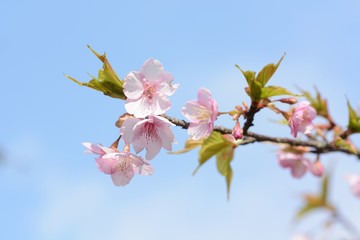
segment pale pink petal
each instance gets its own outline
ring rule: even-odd
[[[123,139],[126,144],[131,144],[133,140],[134,132],[134,127],[140,120],[141,119],[133,118],[129,118],[125,120],[122,126],[120,131]]]
[[[138,166],[134,166],[134,172],[135,172],[141,175],[147,176],[151,176],[153,174],[153,170],[154,171],[152,166],[150,165],[144,165],[137,167]]]
[[[145,159],[147,160],[151,160],[159,153],[162,146],[162,141],[161,139],[156,137],[157,136],[150,136],[147,138],[146,147],[146,152]]]
[[[140,73],[142,73],[146,79],[147,81],[152,82],[157,81],[162,78],[162,77],[164,73],[164,69],[162,65],[158,60],[154,59],[147,59],[144,64],[140,70]]]
[[[162,142],[162,147],[167,150],[170,151],[172,150],[172,143],[174,143],[174,136],[168,124],[167,126],[163,126],[158,128],[159,137],[161,138]]]
[[[165,113],[166,111],[170,109],[171,105],[170,100],[165,96],[161,96],[157,95],[159,96],[153,96],[155,97],[151,100],[153,101],[151,105],[150,104],[151,110],[151,112],[147,115],[152,115],[150,114],[156,115],[160,115]]]
[[[211,93],[208,89],[204,88],[200,88],[198,92],[197,98],[198,96],[198,100],[197,102],[201,105],[209,109],[211,109],[212,98]]]
[[[87,142],[85,142],[81,144],[87,148],[87,151],[85,152],[97,154],[101,155],[106,154],[106,153],[100,145]]]
[[[124,186],[128,184],[130,182],[134,175],[134,171],[132,167],[130,165],[129,167],[125,169],[122,171],[118,171],[114,173],[111,175],[113,183],[117,186]]]
[[[300,161],[298,161],[291,169],[291,173],[293,177],[298,178],[300,178],[305,174],[307,170],[307,166]]]
[[[185,105],[181,110],[182,114],[191,122],[197,122],[201,121],[200,117],[203,116],[208,116],[206,117],[210,118],[210,112],[206,107],[199,104],[195,101],[190,101],[185,104]]]
[[[134,155],[134,154],[129,153],[128,152],[127,157],[135,166],[141,166],[145,164],[148,164],[148,161],[144,160],[142,157]]]
[[[210,134],[212,131],[211,125],[210,127],[208,123],[200,122],[202,123],[190,123],[188,130],[189,135],[193,137],[191,138],[194,140],[198,140],[202,138],[207,138]]]
[[[98,169],[106,174],[112,174],[115,172],[117,163],[119,158],[118,153],[108,153],[110,154],[106,154],[98,158],[96,161],[98,168]]]
[[[124,79],[124,93],[128,99],[137,99],[142,96],[144,89],[144,88],[140,74],[135,72],[130,72]]]
[[[128,113],[132,114],[137,118],[144,118],[150,114],[151,114],[151,105],[145,95],[142,95],[139,99],[135,100],[129,99],[126,100],[125,104],[125,108]]]

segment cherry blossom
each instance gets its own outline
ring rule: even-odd
[[[350,186],[352,192],[355,196],[360,198],[360,175],[351,174],[351,175],[344,176],[346,180]]]
[[[145,147],[146,153],[145,159],[149,160],[153,159],[159,152],[162,146],[165,150],[172,151],[172,143],[176,142],[173,134],[171,131],[170,126],[175,126],[165,118],[159,116],[149,115],[147,119],[130,118],[126,119],[123,124],[121,129],[121,133],[126,144],[132,144],[136,152],[137,153],[141,152]]]
[[[128,148],[125,148],[124,152],[120,152],[114,149],[110,148],[104,147],[100,145],[89,143],[82,143],[87,148],[89,152],[100,155],[97,159],[97,165],[99,170],[107,174],[111,175],[113,183],[117,186],[124,186],[128,184],[136,173],[143,175],[152,175],[153,169],[149,162],[140,157],[133,154],[128,151]]]
[[[307,171],[310,164],[310,161],[307,159],[301,154],[294,153],[292,152],[288,152],[281,150],[279,150],[277,155],[278,161],[279,164],[284,168],[290,168],[292,176],[296,178],[301,178]]]
[[[302,101],[304,102],[300,102],[298,106],[294,109],[293,110],[292,115],[289,120],[289,124],[293,137],[297,137],[297,132],[301,132],[305,134],[309,134],[313,128],[313,126],[312,122],[316,116],[317,115],[316,110],[312,107],[311,107],[309,102],[307,101]]]
[[[141,68],[140,71],[131,71],[124,79],[124,93],[127,97],[125,105],[126,111],[138,118],[144,118],[149,115],[159,115],[165,113],[171,106],[168,96],[171,96],[176,90],[179,84],[172,84],[173,78],[171,74],[165,71],[161,63],[155,59],[148,59]]]
[[[116,163],[116,159],[112,158],[108,158],[104,159],[104,155],[117,152],[115,149],[102,146],[102,145],[85,142],[86,143],[81,143],[87,148],[86,152],[90,153],[94,153],[100,156],[96,159],[96,162],[98,169],[106,174],[112,174],[114,171]]]
[[[201,88],[198,92],[197,100],[189,101],[185,104],[181,111],[184,116],[191,122],[188,128],[188,132],[190,136],[191,136],[193,140],[197,140],[208,137],[212,131],[214,127],[214,122],[217,118],[218,114],[218,105],[216,101],[212,98],[211,93],[208,89]]]

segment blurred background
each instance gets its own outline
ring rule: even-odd
[[[271,81],[271,85],[279,85],[297,93],[299,88],[313,91],[315,85],[328,100],[330,110],[336,122],[347,125],[346,97],[357,110],[360,102],[358,73],[360,60],[360,4],[359,0],[331,1],[176,1],[108,1],[38,1],[4,1],[0,2],[1,87],[0,150],[0,239],[260,239],[289,239],[296,232],[317,232],[327,215],[322,212],[307,217],[298,223],[294,222],[295,213],[302,204],[300,197],[303,193],[319,191],[320,179],[309,175],[300,180],[293,179],[288,172],[277,165],[275,145],[258,143],[238,148],[232,165],[234,172],[230,201],[227,201],[225,180],[217,173],[214,158],[207,163],[192,177],[192,172],[197,166],[197,150],[184,155],[170,155],[163,151],[152,161],[156,173],[150,177],[136,176],[128,186],[119,188],[113,185],[109,176],[99,172],[95,164],[95,156],[85,154],[81,142],[89,141],[109,146],[120,134],[114,124],[118,117],[125,112],[123,102],[75,84],[64,77],[66,73],[82,81],[89,81],[88,73],[96,76],[102,64],[87,48],[86,43],[100,53],[106,52],[110,62],[122,79],[129,71],[139,69],[145,60],[151,57],[158,58],[181,86],[171,98],[172,107],[168,114],[182,119],[179,111],[187,100],[194,99],[200,86],[211,90],[222,111],[227,111],[243,101],[250,102],[244,91],[246,81],[233,64],[258,72],[266,63],[277,62],[286,51],[285,58]],[[356,158],[340,154],[328,154],[321,160],[332,173],[330,198],[350,220],[360,229],[360,201],[352,196],[343,176],[348,173],[360,173],[360,164]],[[276,136],[290,137],[290,128],[272,123],[280,117],[265,109],[257,115],[253,131]],[[182,149],[187,132],[174,127],[174,133],[178,142],[174,150]],[[219,118],[218,124],[232,127],[233,122],[225,116]],[[333,232],[332,237],[348,236],[339,226]],[[360,144],[360,136],[354,136],[354,143]]]

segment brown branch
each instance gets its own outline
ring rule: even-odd
[[[280,144],[287,144],[293,146],[304,146],[312,148],[312,153],[320,154],[334,152],[340,152],[355,156],[360,159],[360,151],[358,150],[354,153],[344,148],[335,146],[326,142],[313,141],[308,141],[286,138],[276,137],[272,137],[247,131],[247,134],[243,133],[245,137],[239,145],[244,145],[257,142],[270,142]],[[172,123],[184,129],[188,128],[190,123],[185,121],[186,120],[181,120],[168,116],[164,114],[162,117],[166,118]],[[231,134],[233,129],[226,128],[222,126],[215,126],[213,131],[217,131],[223,134]]]
[[[252,103],[249,110],[245,115],[246,121],[244,124],[243,130],[243,134],[245,135],[247,134],[248,130],[251,126],[253,126],[254,117],[256,113],[260,110],[258,107],[258,102],[252,102]]]

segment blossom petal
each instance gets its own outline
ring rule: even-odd
[[[146,79],[147,81],[152,82],[156,81],[162,78],[162,76],[164,73],[164,69],[162,65],[159,60],[153,59],[148,59],[141,68],[140,71],[140,73],[142,73]]]
[[[206,107],[207,108],[211,108],[211,103],[213,100],[211,94],[211,93],[208,89],[204,88],[200,88],[197,96],[198,100],[197,102],[201,105]]]
[[[111,175],[113,183],[117,186],[124,186],[128,184],[130,182],[134,175],[134,171],[132,167],[130,166],[122,171],[118,171],[114,173]]]
[[[149,165],[143,165],[138,167],[134,166],[134,172],[138,173],[138,174],[146,176],[150,176],[152,175],[154,170],[153,171],[153,166]]]
[[[159,138],[154,137],[156,136],[152,136],[148,138],[147,137],[146,148],[146,152],[145,159],[147,160],[151,160],[159,153],[162,146],[162,140]]]
[[[308,166],[302,161],[297,161],[295,165],[291,168],[291,173],[293,177],[297,178],[301,178],[306,172],[308,168]]]
[[[81,144],[88,149],[86,151],[86,152],[91,153],[97,154],[101,155],[106,154],[106,153],[100,145],[91,143],[89,142],[85,142]]]
[[[208,113],[209,111],[207,108],[199,104],[195,101],[190,101],[185,104],[185,105],[181,110],[182,114],[191,122],[199,122],[199,116],[203,115],[204,113]]]
[[[192,135],[192,139],[194,140],[198,140],[202,138],[207,138],[210,134],[212,130],[212,128],[209,128],[209,124],[205,122],[202,122],[198,123],[190,123],[190,124],[188,128],[188,132],[191,137]]]
[[[159,135],[162,141],[162,144],[163,148],[169,151],[173,150],[172,149],[172,143],[174,143],[174,135],[171,130],[169,126],[163,126],[158,129]]]
[[[138,99],[143,94],[144,88],[143,83],[141,78],[141,74],[140,74],[136,72],[130,72],[124,79],[124,93],[128,99]]]
[[[97,159],[96,162],[99,170],[106,174],[112,174],[115,172],[116,166],[118,159],[118,153],[110,153],[102,156]]]
[[[127,144],[131,144],[133,140],[134,132],[134,126],[141,120],[136,118],[129,118],[125,120],[122,126],[120,131],[123,139],[126,145]]]

